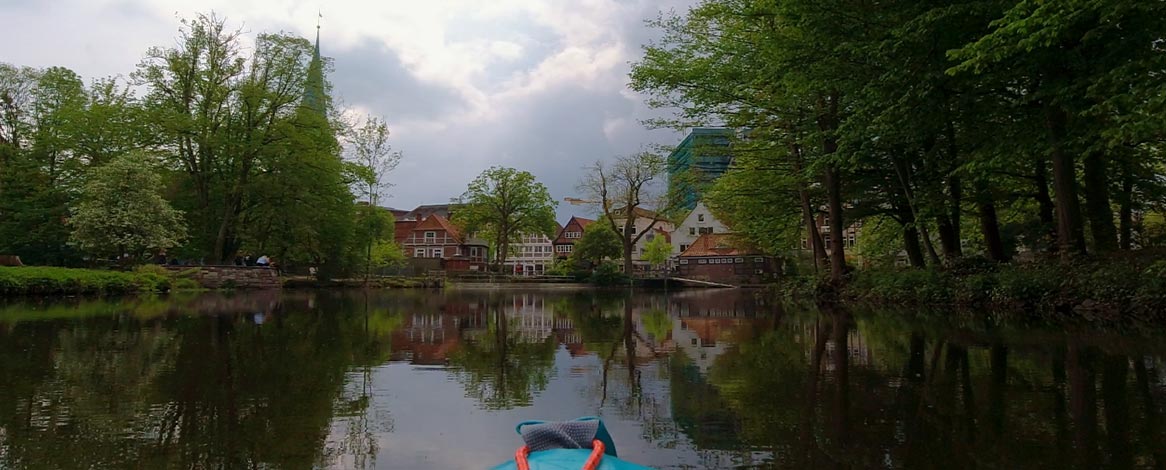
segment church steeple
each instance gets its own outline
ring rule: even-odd
[[[321,114],[326,114],[327,109],[327,101],[325,93],[324,70],[323,63],[320,51],[320,26],[318,21],[317,28],[317,34],[312,59],[309,65],[308,71],[308,75],[305,82],[305,89],[301,105]]]

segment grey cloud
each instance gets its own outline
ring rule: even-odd
[[[322,44],[324,55],[333,57],[335,69],[330,77],[335,91],[344,101],[365,106],[384,116],[390,123],[416,119],[429,119],[458,112],[466,108],[466,103],[458,93],[452,89],[420,81],[406,69],[395,52],[372,39],[361,42],[356,48],[329,50],[326,43]]]

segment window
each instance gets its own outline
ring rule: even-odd
[[[432,231],[425,231],[424,236],[425,240],[427,243],[435,241],[436,237],[436,232]]]
[[[681,244],[680,247],[680,251],[683,252],[687,250],[689,246],[690,245]]]
[[[692,235],[696,235],[696,227],[690,227],[689,230],[689,234]]]
[[[704,214],[698,214],[698,220],[699,222],[703,222],[705,219],[705,218]]]
[[[698,264],[706,264],[709,262],[705,259],[699,259],[698,262]]]
[[[712,234],[713,232],[713,228],[711,227],[700,227],[699,229],[699,233],[702,234]]]
[[[808,240],[806,239],[802,239],[801,242],[801,248],[804,250],[808,249]]]
[[[757,263],[764,262],[764,258],[762,257],[755,257],[754,260],[754,262],[759,262]]]
[[[479,248],[475,247],[470,247],[469,250],[469,254],[471,257],[475,257],[479,255],[478,250],[479,252]]]
[[[422,248],[416,248],[414,252],[414,257],[418,257],[418,258],[426,256],[425,255],[425,250]]]
[[[736,258],[735,257],[734,262],[739,264],[745,262],[744,258]]]
[[[573,231],[569,232],[565,232],[565,238],[570,239],[576,239],[581,238],[581,232]]]
[[[433,253],[432,257],[436,258],[440,258],[443,257],[443,249],[441,248],[436,248],[431,252]]]
[[[856,246],[856,237],[854,234],[850,234],[848,238],[848,243],[850,247],[852,247]]]
[[[689,261],[686,259],[680,259],[678,264],[685,265],[689,264]]]

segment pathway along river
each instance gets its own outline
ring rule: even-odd
[[[309,292],[214,294],[159,299],[42,301],[0,304],[0,469],[149,468],[290,468],[476,469],[507,459],[520,443],[511,429],[518,420],[600,415],[607,421],[623,458],[662,468],[1091,468],[1162,467],[1166,459],[1166,340],[1098,332],[1037,329],[899,312],[783,310],[743,290],[636,294],[586,291],[451,291]]]

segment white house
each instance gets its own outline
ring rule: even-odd
[[[677,257],[686,250],[703,234],[716,234],[729,233],[730,231],[725,225],[715,218],[702,201],[698,201],[694,207],[671,235],[672,251],[672,257]]]
[[[651,226],[651,232],[641,237],[635,244],[633,254],[633,262],[638,266],[645,266],[649,264],[644,258],[647,244],[656,236],[670,236],[675,229],[674,224],[666,220],[656,220],[657,214],[648,210],[637,207],[634,210],[635,218],[633,222],[632,233],[633,238]],[[621,230],[626,220],[622,210],[615,210],[612,215],[617,227]]]
[[[553,242],[551,238],[543,234],[524,234],[517,240],[510,241],[510,253],[505,262],[505,272],[520,275],[542,275],[553,265],[555,255],[553,249]],[[556,232],[561,229],[557,228]]]

